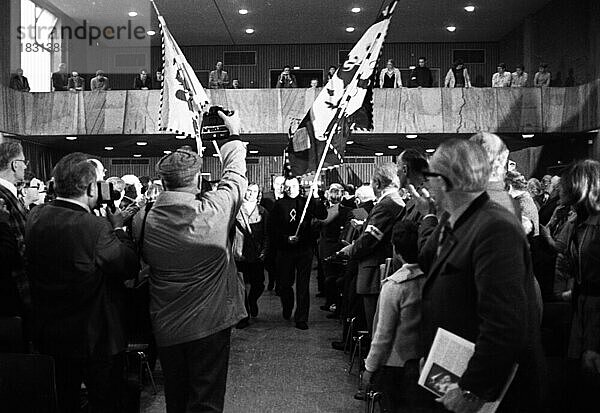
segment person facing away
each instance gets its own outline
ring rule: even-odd
[[[291,68],[289,65],[285,65],[281,73],[278,78],[276,86],[278,88],[296,88],[297,84],[296,77],[291,72]]]
[[[419,57],[418,61],[418,65],[412,70],[410,75],[411,85],[414,87],[433,87],[433,79],[431,71],[427,66],[427,59],[424,57]]]
[[[528,85],[528,75],[525,71],[524,65],[520,64],[515,67],[515,72],[510,76],[512,77],[511,82],[511,87],[527,87]]]
[[[95,77],[91,79],[90,84],[90,90],[94,91],[99,90],[109,90],[109,79],[105,76],[103,71],[102,70],[98,70]]]
[[[506,65],[503,63],[499,63],[497,67],[497,71],[492,77],[492,87],[510,87],[512,79],[512,74],[506,70]]]
[[[469,74],[467,69],[464,65],[462,59],[457,59],[447,73],[446,78],[445,76],[444,86],[450,88],[467,88],[471,87],[471,82]]]
[[[486,193],[491,168],[487,154],[479,144],[470,141],[451,139],[441,144],[430,161],[427,187],[438,213],[445,211],[440,221],[435,215],[424,216],[419,229],[420,237],[426,237],[426,241],[420,249],[419,262],[421,269],[428,274],[422,292],[422,354],[429,352],[438,328],[442,328],[475,343],[475,351],[458,383],[458,387],[449,391],[437,401],[449,410],[457,412],[478,411],[485,402],[497,400],[515,365],[519,365],[516,375],[500,408],[504,411],[538,411],[542,391],[545,366],[540,335],[541,310],[539,306],[528,243],[520,222],[511,212],[492,201]]]
[[[231,234],[247,188],[245,144],[239,140],[240,122],[238,113],[228,116],[219,112],[232,137],[220,149],[223,161],[223,172],[215,190],[201,193],[201,180],[202,158],[190,149],[180,149],[163,157],[157,164],[157,172],[163,183],[164,191],[160,193],[147,216],[141,248],[143,261],[150,267],[150,316],[165,378],[165,392],[167,412],[222,411],[224,402],[229,354],[231,328],[247,315],[244,306],[244,286],[231,252]]]
[[[18,68],[15,74],[11,77],[9,85],[10,88],[19,91],[26,92],[30,92],[30,87],[27,78],[23,74],[23,69]]]
[[[223,63],[220,61],[216,63],[215,69],[209,73],[209,88],[214,89],[223,89],[228,87],[229,83],[229,76],[227,72],[223,70]]]
[[[402,85],[401,73],[399,69],[394,66],[394,62],[392,59],[388,59],[385,68],[381,70],[380,75],[380,88],[400,88],[404,85]]]
[[[64,63],[60,63],[58,67],[58,71],[52,74],[52,85],[54,91],[68,91],[68,82],[69,76],[67,72],[67,65]]]
[[[99,191],[95,166],[85,154],[76,152],[65,156],[56,165],[53,171],[54,187],[57,197],[53,202],[36,207],[30,212],[26,227],[27,261],[32,293],[34,345],[43,354],[52,355],[56,366],[56,385],[60,412],[79,412],[81,383],[85,382],[91,411],[119,411],[120,405],[119,393],[124,385],[120,379],[123,366],[123,353],[126,348],[123,314],[125,294],[123,281],[136,277],[139,267],[139,258],[131,239],[123,229],[122,217],[119,208],[113,212],[107,207],[106,217],[95,216],[91,211],[99,206]]]
[[[549,87],[551,82],[551,74],[548,70],[548,65],[544,63],[539,65],[538,71],[534,77],[534,87]]]
[[[300,222],[301,217],[308,199],[300,195],[300,187],[298,179],[290,178],[285,181],[285,193],[284,197],[276,201],[268,219],[269,247],[276,246],[277,289],[281,299],[283,319],[287,320],[291,319],[294,302],[296,300],[296,310],[294,316],[294,320],[298,329],[304,330],[308,329],[308,320],[310,300],[309,289],[310,275],[313,257],[314,238],[311,227],[312,218],[324,220],[327,216],[327,210],[323,202],[318,198],[317,193],[310,201],[304,221]],[[292,285],[296,282],[295,300]],[[315,193],[317,188],[312,189]]]
[[[418,226],[415,222],[402,220],[395,223],[392,238],[394,257],[403,262],[402,267],[383,281],[374,321],[374,333],[369,352],[365,362],[365,370],[363,374],[363,383],[373,382],[376,391],[382,391],[384,404],[389,412],[398,412],[403,407],[410,408],[416,405],[416,397],[421,391],[417,387],[419,360],[422,356],[420,347],[421,309],[421,290],[426,278],[418,263]]]
[[[152,79],[150,75],[145,71],[147,70],[141,70],[139,75],[134,79],[134,89],[141,90],[147,90],[152,89]]]

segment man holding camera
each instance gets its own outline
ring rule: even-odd
[[[165,189],[157,198],[146,219],[141,244],[143,258],[150,268],[150,313],[164,375],[167,412],[219,412],[223,410],[230,346],[231,327],[247,316],[244,304],[244,282],[237,270],[231,248],[232,241],[230,235],[247,188],[245,144],[239,140],[240,122],[237,112],[228,117],[223,111],[218,111],[230,133],[228,141],[221,146],[223,174],[215,190],[201,193],[201,179],[202,159],[197,153],[187,149],[179,149],[161,159],[156,168]]]
[[[297,83],[295,75],[291,74],[291,67],[287,64],[283,69],[283,70],[278,79],[277,88],[297,88]]]
[[[122,353],[126,347],[121,308],[124,291],[123,280],[135,277],[139,269],[139,261],[132,242],[123,230],[121,212],[117,209],[112,212],[108,209],[105,217],[96,216],[91,212],[99,206],[99,187],[95,165],[84,153],[72,153],[62,158],[53,169],[54,186],[57,197],[53,202],[34,208],[29,215],[25,230],[26,253],[32,293],[34,344],[41,353],[53,356],[55,360],[57,391],[60,412],[79,412],[79,394],[82,381],[86,384],[91,411],[119,411],[119,393],[122,388]]]

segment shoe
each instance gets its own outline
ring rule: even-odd
[[[309,327],[308,326],[306,322],[296,322],[296,328],[302,330],[308,330]]]
[[[249,302],[249,313],[251,317],[256,318],[258,314],[258,307],[256,302]]]
[[[321,298],[326,297],[325,293],[320,292],[319,291],[316,295],[317,298]]]
[[[333,341],[335,342],[331,342],[331,347],[336,350],[344,351],[345,349],[345,342],[339,341]]]
[[[243,329],[249,326],[250,324],[248,319],[246,318],[244,318],[237,323],[236,328],[237,329]]]

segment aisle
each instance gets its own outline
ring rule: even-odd
[[[311,306],[308,331],[297,330],[292,321],[283,321],[279,298],[271,292],[265,292],[259,301],[259,315],[246,330],[233,330],[232,345],[225,408],[226,413],[301,412],[318,412],[337,413],[362,411],[364,404],[351,398],[356,390],[357,376],[347,374],[348,357],[341,352],[331,349],[329,342],[340,339],[341,327],[337,321],[325,319],[327,313],[318,309],[324,299],[315,298],[316,287],[314,271],[311,286]],[[164,412],[164,399],[159,372],[159,395],[152,396],[147,385],[142,398],[142,412],[147,413]]]

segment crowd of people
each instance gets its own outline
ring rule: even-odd
[[[378,165],[369,184],[356,188],[336,181],[327,188],[302,188],[297,178],[274,176],[272,190],[262,195],[259,185],[246,181],[246,147],[239,139],[240,115],[221,115],[232,136],[221,147],[223,174],[214,187],[201,180],[202,158],[188,147],[162,157],[156,166],[157,180],[129,176],[105,178],[106,171],[100,161],[81,153],[70,153],[55,165],[49,185],[27,176],[28,163],[18,142],[0,143],[0,316],[21,316],[29,350],[54,357],[60,411],[79,412],[81,383],[85,382],[88,404],[96,411],[119,411],[124,391],[123,376],[132,312],[149,316],[147,337],[159,356],[164,377],[167,412],[223,411],[232,327],[245,328],[260,314],[260,298],[266,286],[281,298],[281,316],[300,330],[309,330],[310,278],[314,257],[318,263],[317,284],[328,318],[342,321],[341,338],[361,335],[362,384],[355,397],[364,399],[371,388],[381,393],[385,411],[434,411],[475,412],[486,402],[496,400],[516,363],[519,369],[500,407],[506,412],[583,411],[594,399],[600,376],[600,280],[597,269],[600,240],[600,163],[592,160],[575,161],[559,176],[527,179],[508,162],[509,150],[495,134],[479,133],[468,140],[450,139],[441,144],[430,159],[412,148],[401,153],[397,162]],[[420,367],[440,327],[475,343],[475,352],[462,376],[437,401],[416,384]],[[557,310],[573,315],[566,347],[558,352],[567,362],[566,405],[548,405],[552,383],[546,371],[555,331],[550,328]],[[132,308],[127,289],[147,284],[147,302],[140,308]],[[330,343],[334,349],[343,350],[349,345],[343,340]]]
[[[432,72],[425,57],[419,57],[416,65],[409,66],[408,84],[403,84],[401,71],[396,67],[393,59],[387,59],[386,66],[380,72],[377,80],[380,88],[422,87],[429,88],[434,86],[434,80]],[[505,63],[499,63],[491,79],[491,87],[549,87],[552,83],[552,76],[546,63],[541,63],[531,83],[523,65],[516,65],[513,72],[508,71]],[[57,72],[52,73],[52,91],[77,91],[86,90],[86,80],[76,71],[67,72],[67,67],[66,63],[60,63]],[[461,59],[457,59],[448,70],[443,82],[443,86],[449,88],[472,87],[471,79],[467,68]],[[223,69],[223,63],[220,61],[215,64],[215,69],[209,72],[208,89],[242,89],[239,79],[230,79],[228,72]],[[141,90],[160,89],[163,78],[162,71],[157,70],[154,78],[143,68],[133,81],[133,89]],[[292,67],[286,64],[276,80],[275,88],[298,88],[298,83],[296,77],[292,72]],[[15,90],[26,92],[30,91],[28,80],[24,75],[23,69],[18,68],[11,77],[9,87]],[[109,79],[102,70],[97,70],[94,77],[89,80],[89,90],[111,90]],[[325,85],[335,73],[337,66],[330,66],[324,79],[312,78],[310,84],[311,89]],[[575,86],[575,80],[570,78],[564,86]]]

